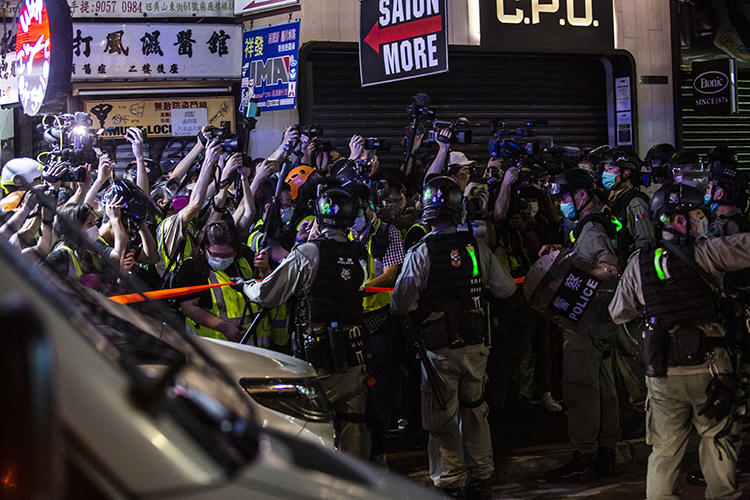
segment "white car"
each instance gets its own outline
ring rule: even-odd
[[[333,420],[333,415],[324,392],[316,380],[317,373],[309,363],[296,358],[266,349],[215,339],[197,337],[198,341],[210,355],[216,359],[243,391],[247,393],[256,406],[255,410],[256,418],[262,427],[274,429],[333,448],[335,435]]]
[[[434,493],[387,472],[329,448],[257,424],[253,404],[214,358],[207,354],[201,343],[163,324],[159,330],[145,333],[136,313],[130,318],[112,314],[119,306],[101,296],[34,268],[6,243],[0,241],[0,326],[0,397],[3,402],[3,423],[0,427],[2,477],[0,495],[4,498],[158,498],[165,499],[302,498],[356,499],[387,498],[437,498]]]

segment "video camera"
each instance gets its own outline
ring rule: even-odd
[[[84,112],[78,112],[55,115],[45,115],[36,130],[43,136],[44,141],[50,145],[51,149],[48,155],[50,160],[45,163],[49,166],[62,164],[67,167],[61,176],[47,176],[50,182],[62,181],[67,182],[82,182],[85,178],[86,173],[82,165],[88,163],[95,165],[98,160],[98,153],[96,146],[99,140],[98,132],[90,126],[94,123],[89,114]]]
[[[365,139],[364,145],[364,149],[370,151],[389,151],[390,147],[387,143],[386,139],[377,137],[370,137]]]
[[[445,138],[438,133],[443,129],[449,129],[451,133],[450,137],[447,141],[451,144],[471,144],[472,134],[471,130],[467,130],[469,123],[468,119],[460,116],[458,119],[451,121],[433,120],[430,124],[431,128],[428,132],[425,141],[427,143],[446,142]]]
[[[407,108],[407,113],[409,113],[414,120],[418,120],[422,119],[427,120],[431,120],[435,118],[436,113],[435,109],[429,106],[430,98],[428,94],[424,93],[418,93],[417,95],[412,97],[413,101]]]
[[[553,146],[551,138],[536,138],[534,127],[539,126],[544,126],[548,124],[547,120],[526,121],[524,126],[514,129],[509,128],[507,122],[498,119],[492,121],[490,126],[491,138],[489,142],[489,156],[504,159],[518,160],[525,156],[541,162],[543,153]]]
[[[221,142],[222,150],[227,153],[234,153],[239,152],[242,150],[239,143],[238,134],[231,134],[231,126],[229,122],[222,122],[222,127],[220,128],[212,126],[207,127],[207,131],[211,132],[214,138],[218,138]]]

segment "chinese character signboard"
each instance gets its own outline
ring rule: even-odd
[[[16,75],[18,82],[19,97],[25,114],[33,116],[38,113],[44,104],[69,91],[70,83],[71,57],[70,49],[71,41],[71,16],[65,0],[23,0],[18,17],[16,40]]]
[[[480,10],[481,45],[488,48],[521,52],[573,52],[600,51],[614,48],[614,24],[612,0],[572,0],[562,1],[518,0],[514,1],[500,0],[479,0]]]
[[[250,98],[257,99],[258,107],[265,111],[295,108],[298,72],[299,20],[291,23],[244,32],[243,43],[242,72],[243,102]]]
[[[73,61],[72,80],[135,79],[236,78],[240,77],[241,26],[237,25],[215,24],[152,24],[76,23],[73,27]]]
[[[18,87],[18,82],[16,76],[15,57],[15,53],[9,53],[11,54],[6,54],[4,58],[0,60],[0,105],[13,104],[19,102]]]
[[[716,59],[712,60],[692,63],[693,93],[693,107],[696,114],[703,115],[712,115],[716,116],[733,114],[738,112],[737,97],[737,85],[735,59]]]
[[[109,138],[124,138],[127,127],[137,127],[142,129],[148,137],[175,137],[196,135],[202,126],[206,124],[220,128],[228,123],[232,132],[236,130],[235,124],[234,99],[230,97],[196,97],[192,98],[154,98],[135,100],[91,100],[84,103],[85,111],[91,114],[94,120],[94,127],[106,129],[102,136]]]
[[[416,2],[395,0],[361,0],[360,21],[359,50],[361,85],[365,86],[435,74],[448,71],[447,10],[446,0],[428,0]]]
[[[234,13],[240,15],[262,12],[298,4],[300,0],[234,0]]]
[[[74,18],[141,18],[148,17],[169,18],[176,17],[233,17],[233,0],[203,0],[199,1],[179,0],[160,1],[156,0],[68,0],[71,13]]]

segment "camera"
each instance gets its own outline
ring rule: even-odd
[[[548,125],[546,120],[527,121],[523,126],[515,129],[508,128],[507,122],[497,119],[492,121],[490,126],[491,138],[488,145],[489,153],[491,157],[517,160],[524,156],[528,156],[537,160],[541,160],[542,153],[548,148],[552,146],[551,139],[544,142],[537,139],[524,139],[535,137],[534,127]]]
[[[433,120],[430,124],[431,128],[428,132],[425,142],[430,143],[441,142],[445,142],[445,139],[439,135],[440,130],[445,129],[449,129],[451,133],[449,141],[450,144],[471,144],[472,132],[466,129],[469,123],[466,118],[462,117],[452,121]]]
[[[429,106],[430,98],[428,94],[424,93],[419,93],[412,97],[413,101],[407,108],[407,112],[411,115],[414,120],[424,119],[429,120],[433,120],[436,114],[435,109]]]
[[[306,125],[298,124],[294,127],[299,131],[300,135],[304,135],[310,138],[317,138],[323,135],[323,126],[314,124],[312,125]]]
[[[222,122],[222,127],[220,128],[211,126],[206,129],[211,132],[213,137],[219,139],[221,144],[222,150],[227,153],[233,153],[241,151],[241,149],[237,134],[231,134],[231,126],[229,122]]]
[[[75,168],[87,163],[96,164],[98,157],[96,147],[99,138],[97,131],[91,128],[93,122],[89,114],[84,112],[77,112],[54,115],[45,115],[37,128],[43,138],[51,147],[48,164],[64,161],[71,168]],[[81,174],[77,173],[71,173],[65,177],[78,179]]]
[[[387,141],[383,138],[374,137],[370,137],[365,139],[364,145],[364,149],[370,151],[387,151],[391,148],[387,145]]]
[[[68,160],[57,164],[54,164],[47,168],[42,176],[43,179],[49,182],[84,182],[86,177],[86,169],[82,166],[73,167]],[[53,166],[57,166],[59,165],[63,165],[67,168],[59,175],[50,175],[47,171]]]

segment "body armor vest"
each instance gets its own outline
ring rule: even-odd
[[[319,249],[319,263],[315,279],[308,294],[299,299],[295,311],[296,326],[293,350],[294,355],[309,362],[317,369],[332,373],[340,373],[349,367],[364,364],[367,352],[363,326],[363,303],[364,285],[367,274],[367,254],[359,244],[322,238],[311,241]]]
[[[425,342],[428,348],[435,349],[451,344],[456,345],[461,343],[476,344],[483,341],[486,333],[486,323],[483,310],[484,305],[482,276],[480,270],[479,255],[475,238],[466,231],[446,234],[429,234],[422,240],[427,246],[430,264],[430,274],[420,300],[420,308],[423,318],[434,312],[444,312],[443,317],[425,333]]]
[[[348,242],[340,242],[330,239],[313,240],[319,251],[319,263],[317,273],[310,292],[307,297],[310,310],[310,318],[313,325],[335,322],[341,325],[361,325],[363,310],[362,306],[363,292],[362,286],[367,274],[360,263],[368,258],[359,245]]]
[[[719,319],[713,292],[703,280],[695,268],[667,250],[662,250],[668,257],[661,266],[666,279],[660,279],[655,263],[656,247],[649,246],[642,249],[639,255],[639,264],[647,319],[656,318],[657,322],[662,328],[669,329],[676,325],[687,326],[717,322]],[[692,245],[679,247],[689,258],[693,259],[694,251]]]

